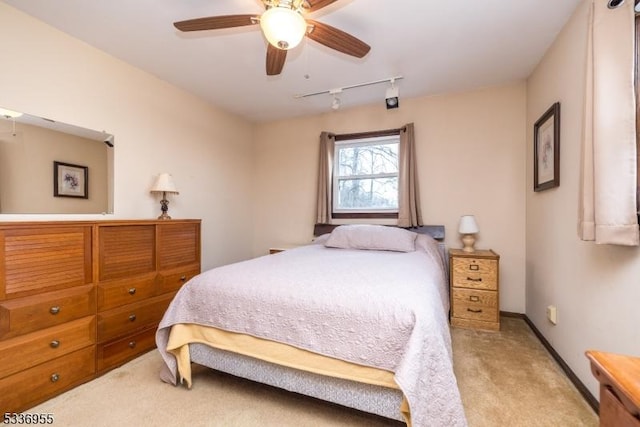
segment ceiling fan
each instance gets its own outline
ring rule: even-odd
[[[305,35],[309,38],[330,48],[358,58],[364,57],[370,51],[370,46],[353,36],[332,26],[310,19],[305,19],[304,15],[317,11],[333,3],[338,0],[261,0],[267,10],[259,16],[247,14],[214,16],[175,22],[174,26],[179,30],[185,32],[240,27],[260,24],[262,30],[268,42],[266,60],[266,70],[268,76],[281,74],[288,51],[298,45]]]

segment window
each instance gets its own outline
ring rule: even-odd
[[[365,137],[356,139],[336,137],[334,157],[332,210],[334,218],[359,217],[385,217],[396,218],[398,210],[399,156],[400,137],[398,132],[390,135]]]

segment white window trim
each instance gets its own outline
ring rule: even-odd
[[[385,136],[345,140],[335,142],[334,162],[333,173],[333,183],[332,212],[338,214],[365,214],[398,213],[398,208],[379,208],[353,209],[337,208],[337,202],[339,197],[338,186],[339,180],[368,179],[396,177],[399,179],[399,170],[395,173],[387,173],[360,175],[338,175],[339,168],[338,163],[339,153],[340,149],[357,146],[362,147],[370,145],[374,145],[395,144],[400,145],[400,135]]]

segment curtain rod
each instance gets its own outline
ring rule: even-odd
[[[323,91],[305,94],[298,95],[294,95],[294,98],[298,99],[301,98],[314,96],[324,94],[333,94],[342,92],[344,90],[366,86],[368,86],[388,82],[394,82],[400,80],[404,78],[403,76],[398,76],[374,81],[356,84],[342,87]]]

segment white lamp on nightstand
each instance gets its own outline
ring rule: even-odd
[[[472,215],[465,215],[461,217],[459,225],[459,233],[462,234],[463,250],[465,252],[474,252],[475,234],[479,232],[479,229],[474,216]]]

